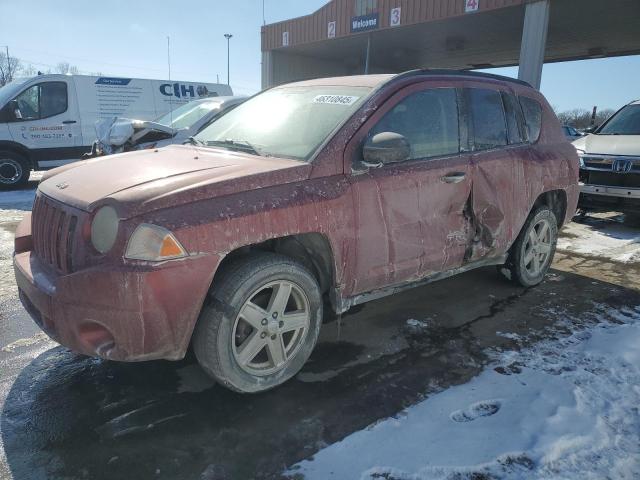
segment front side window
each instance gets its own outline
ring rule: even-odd
[[[519,97],[526,124],[528,136],[528,141],[531,143],[535,143],[539,138],[541,130],[542,116],[542,108],[539,102],[529,97]]]
[[[284,157],[308,161],[333,131],[347,120],[365,100],[372,90],[367,87],[329,86],[316,86],[310,87],[292,86],[270,89],[248,100],[224,115],[199,133],[195,138],[207,146],[226,148],[247,148],[260,155]]]
[[[507,128],[502,100],[500,92],[495,90],[481,89],[473,88],[468,90],[468,96],[472,115],[475,147],[474,150],[487,150],[502,147],[508,144]]]
[[[46,82],[30,87],[15,98],[17,105],[16,120],[34,120],[47,118],[66,112],[68,103],[67,96],[67,86],[65,82]]]
[[[17,109],[16,116],[22,120],[31,120],[40,118],[40,114],[39,99],[40,89],[39,85],[34,85],[23,92],[16,98],[17,104]]]
[[[640,135],[640,104],[636,104],[632,105],[629,105],[623,108],[608,121],[597,133],[603,135]]]
[[[384,116],[369,133],[370,136],[384,132],[391,132],[403,135],[408,141],[411,147],[411,154],[410,159],[420,159],[455,154],[459,152],[459,122],[456,90],[452,88],[443,88],[422,91],[407,96],[388,112]]]

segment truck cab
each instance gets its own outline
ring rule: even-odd
[[[17,186],[27,183],[31,170],[52,168],[79,158],[87,149],[83,145],[81,123],[75,87],[72,77],[64,75],[48,75],[17,80],[0,89],[0,187]]]

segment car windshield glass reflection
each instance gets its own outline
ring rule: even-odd
[[[628,105],[621,110],[603,126],[603,128],[597,133],[603,135],[640,135],[640,105]]]
[[[286,87],[273,89],[261,94],[242,104],[215,122],[198,134],[196,138],[210,146],[249,151],[260,155],[285,157],[301,160],[308,160],[329,135],[353,113],[364,100],[371,89],[364,87],[343,87],[320,86],[316,87]]]

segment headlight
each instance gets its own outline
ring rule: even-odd
[[[584,158],[585,152],[586,151],[582,150],[576,148],[576,151],[579,157],[579,164],[580,168],[585,168]]]
[[[136,229],[129,240],[125,255],[126,258],[131,259],[151,261],[159,261],[184,257],[188,254],[171,232],[164,228],[150,224],[141,224]]]
[[[104,206],[97,211],[91,224],[91,242],[94,248],[99,252],[103,254],[108,252],[112,247],[115,242],[118,233],[119,221],[116,210],[110,206]]]

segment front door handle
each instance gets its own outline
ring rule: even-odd
[[[452,172],[442,177],[441,179],[444,183],[455,184],[462,182],[465,179],[466,175],[464,172]]]
[[[74,120],[73,120],[66,120],[61,123],[66,124],[74,124],[78,122]]]

